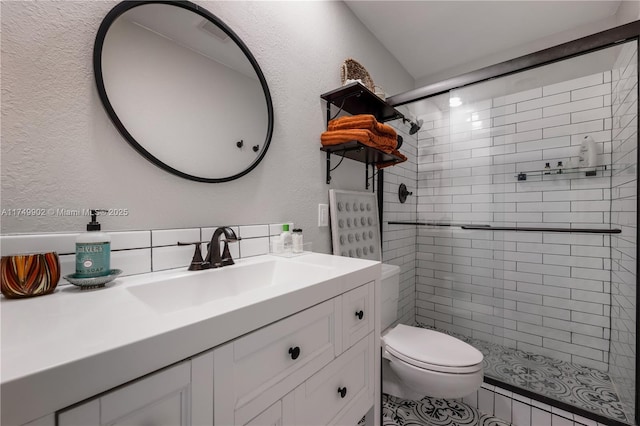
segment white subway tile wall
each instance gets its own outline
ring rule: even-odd
[[[419,197],[417,186],[417,136],[408,134],[409,127],[400,120],[396,120],[387,124],[392,125],[403,138],[403,144],[400,150],[409,160],[396,166],[384,169],[384,188],[382,248],[383,262],[401,266],[400,287],[400,295],[398,305],[398,323],[411,325],[415,323],[416,295],[416,243],[417,231],[414,225],[389,225],[387,221],[416,221],[416,201]],[[402,182],[413,195],[408,196],[405,203],[400,203],[398,196],[398,188]],[[425,123],[423,127],[432,125],[432,123]]]
[[[637,153],[638,71],[637,42],[624,44],[612,72],[611,93],[613,115],[612,126],[612,159],[613,165],[611,218],[613,226],[622,229],[622,233],[611,236],[611,350],[609,359],[610,369],[627,412],[627,417],[632,418],[635,410],[635,398],[636,316],[636,279],[637,181]]]
[[[577,162],[583,137],[591,134],[599,148],[599,164],[611,164],[611,110],[617,99],[612,93],[611,71],[449,109],[442,116],[424,115],[425,125],[418,135],[418,190],[417,221],[467,223],[513,226],[535,226],[609,228],[611,197],[611,167],[593,177],[567,170],[557,174],[558,161],[564,169]],[[609,356],[610,269],[611,265],[610,237],[600,234],[527,233],[465,230],[455,227],[420,227],[417,236],[416,320],[426,325],[597,368],[606,368]],[[527,173],[527,180],[518,180],[518,173]],[[636,188],[630,188],[624,193],[633,197]],[[550,164],[549,175],[544,174],[545,162]],[[464,100],[465,88],[457,92]]]
[[[250,238],[244,239],[240,241],[240,254],[246,257],[261,255],[269,253],[269,237],[268,237]]]
[[[253,225],[251,226],[245,226],[241,227],[239,238],[251,238],[268,237],[270,234],[269,225]]]
[[[190,263],[194,248],[191,246],[177,246],[177,242],[197,242],[200,238],[200,228],[191,228],[188,229],[151,230],[151,240],[152,244],[151,263],[152,270],[156,271],[177,268]]]
[[[484,382],[479,390],[463,398],[462,402],[482,412],[496,417],[509,423],[513,426],[601,426],[601,424],[595,421],[522,396]]]
[[[12,235],[2,236],[0,243],[0,248],[2,251],[2,255],[34,253],[42,252],[55,251],[59,254],[64,254],[75,253],[75,240],[78,234],[64,233],[56,234],[30,235]]]
[[[179,242],[195,242],[200,240],[200,228],[191,228],[189,229],[176,229],[154,230],[151,231],[151,235],[152,247],[171,246],[175,245]]]
[[[210,241],[217,226],[198,228],[137,231],[107,232],[111,237],[111,268],[123,270],[123,276],[132,275],[162,270],[187,267],[190,263],[195,250],[193,246],[178,246],[178,242]],[[54,251],[59,253],[62,276],[75,272],[75,239],[78,233],[51,233],[49,234],[20,234],[0,236],[0,245],[1,255]],[[232,258],[236,259],[269,253],[269,241],[271,236],[279,235],[283,224],[266,224],[264,225],[243,225],[231,227],[238,236],[244,235],[239,243],[231,243],[229,247]],[[202,244],[202,256],[206,255],[206,244]],[[59,286],[70,284],[65,280],[61,279]],[[289,224],[290,228],[294,228],[292,222],[283,222]]]
[[[174,246],[153,247],[151,260],[152,262],[152,270],[157,271],[177,268],[189,265],[190,262],[194,253],[194,246]]]
[[[111,237],[111,243],[110,245],[112,250],[118,250],[142,248],[146,248],[151,246],[151,234],[147,231],[125,231],[123,232],[113,232],[109,233]]]
[[[151,256],[151,248],[143,248],[145,249],[121,250],[113,251],[111,255],[111,264],[112,268],[121,269],[128,275],[147,273],[152,271]],[[73,269],[64,273],[66,274],[75,272],[75,261]],[[75,259],[75,255],[69,255],[72,257]]]

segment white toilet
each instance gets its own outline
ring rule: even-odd
[[[399,278],[400,268],[394,265],[382,264],[382,341],[383,351],[382,360],[383,392],[404,399],[419,399],[425,396],[444,398],[461,398],[474,392],[481,386],[483,379],[483,354],[468,344],[449,335],[432,330],[403,325],[389,327],[396,320],[399,295]]]

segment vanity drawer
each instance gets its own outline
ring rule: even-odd
[[[354,289],[342,295],[343,341],[343,347],[345,350],[374,330],[374,281]]]
[[[337,297],[310,308],[232,341],[214,350],[214,392],[216,396],[215,413],[215,424],[244,424],[289,392],[333,359],[337,350],[341,347],[340,322],[336,317],[341,313],[339,306],[341,298]]]
[[[374,402],[374,337],[372,333],[354,345],[334,361],[306,381],[294,391],[294,425],[330,425],[347,421],[348,414],[353,413],[348,423],[355,424]]]
[[[282,406],[283,404],[281,399],[244,425],[245,426],[283,426],[283,417]]]

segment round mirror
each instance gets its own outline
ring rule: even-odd
[[[273,109],[269,90],[260,67],[246,46],[232,30],[216,17],[201,7],[187,1],[124,1],[110,11],[99,28],[94,47],[94,71],[99,95],[109,116],[124,138],[144,157],[165,170],[187,179],[204,182],[224,182],[239,178],[255,168],[267,151],[273,133]]]

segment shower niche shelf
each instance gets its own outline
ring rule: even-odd
[[[321,98],[326,101],[327,125],[332,118],[331,106],[335,105],[338,109],[336,115],[343,111],[353,115],[362,114],[372,114],[378,122],[384,122],[405,117],[398,111],[359,82],[354,82],[323,94]],[[329,184],[331,180],[331,173],[335,168],[331,169],[331,153],[342,157],[365,163],[366,179],[366,189],[369,189],[369,167],[377,164],[391,162],[399,162],[400,158],[363,144],[357,141],[351,141],[342,144],[330,146],[324,146],[319,149],[326,153],[326,183]]]
[[[578,174],[584,174],[585,177],[602,176],[604,175],[606,171],[610,171],[610,165],[600,165],[598,166],[587,167],[567,168],[559,169],[536,170],[518,173],[514,175],[518,181],[525,181],[532,177],[538,177],[538,180],[549,178],[562,178],[560,177],[576,178]]]

